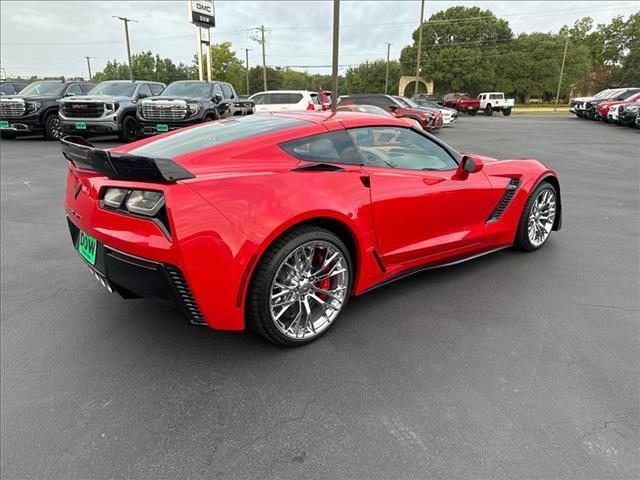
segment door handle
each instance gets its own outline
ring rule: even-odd
[[[425,177],[424,176],[423,181],[426,185],[434,185],[442,182],[446,179],[444,179],[440,177]]]

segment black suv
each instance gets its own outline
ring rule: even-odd
[[[65,97],[86,94],[94,87],[93,83],[77,81],[40,81],[32,83],[22,90],[19,95],[4,95],[0,97],[0,131],[2,138],[13,138],[19,135],[43,134],[45,139],[59,139],[62,134],[58,112],[59,107],[58,100]]]
[[[79,135],[86,138],[93,135],[103,135],[116,134],[122,142],[130,142],[136,139],[138,130],[136,115],[138,101],[161,93],[166,86],[161,82],[119,80],[117,81],[106,81],[99,84],[85,96],[75,96],[59,100],[60,109],[59,114],[63,132],[67,134]]]
[[[28,82],[17,81],[13,81],[9,80],[10,81],[4,81],[0,82],[0,95],[13,95],[17,94],[29,84]]]
[[[254,105],[252,101],[239,99],[232,85],[224,82],[212,81],[177,81],[172,83],[159,95],[139,101],[137,113],[139,132],[140,136],[148,136],[181,128],[187,126],[236,115],[244,115],[253,113]]]

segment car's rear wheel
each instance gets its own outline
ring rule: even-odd
[[[0,132],[0,138],[5,139],[13,139],[17,137],[16,133],[12,132]]]
[[[294,229],[277,239],[264,255],[257,266],[248,293],[248,307],[249,327],[275,344],[291,347],[298,346],[311,342],[326,332],[335,322],[342,311],[350,295],[352,279],[352,265],[349,253],[343,242],[330,231],[314,226],[303,226]]]
[[[471,116],[475,116],[477,114],[477,110],[469,110],[467,113]]]
[[[57,112],[51,113],[46,117],[44,127],[44,138],[48,140],[58,140],[63,136],[63,132],[61,123]]]
[[[129,143],[135,141],[138,137],[137,125],[136,120],[133,116],[129,115],[129,116],[124,117],[122,124],[121,130],[119,133],[119,139],[123,142]]]
[[[532,251],[537,249],[544,245],[550,236],[556,217],[558,202],[557,192],[555,188],[551,183],[544,181],[537,186],[531,194],[525,205],[519,222],[514,245],[517,248],[526,251]]]
[[[484,114],[487,116],[492,116],[493,112],[493,110],[490,104],[485,107]]]

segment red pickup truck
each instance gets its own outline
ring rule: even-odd
[[[466,93],[450,93],[445,95],[443,100],[445,107],[453,108],[460,112],[467,113],[474,116],[480,108],[480,100],[472,97]]]

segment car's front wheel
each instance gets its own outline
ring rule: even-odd
[[[46,117],[44,124],[44,138],[47,140],[57,140],[63,137],[63,133],[62,126],[57,112],[51,113]]]
[[[133,116],[129,115],[125,116],[122,122],[121,130],[118,134],[120,141],[127,143],[135,141],[138,137],[138,129],[136,120]]]
[[[503,115],[505,116],[507,116],[511,115],[512,109],[510,108],[508,108],[503,110]]]
[[[247,311],[250,328],[276,344],[289,347],[298,346],[311,342],[326,332],[335,322],[342,311],[350,295],[352,280],[352,265],[349,253],[343,242],[333,233],[325,229],[313,226],[303,226],[294,229],[280,237],[266,252],[256,268],[248,293],[248,307]]]
[[[487,116],[492,116],[493,112],[493,110],[490,104],[485,107],[484,114]]]
[[[532,251],[537,249],[544,245],[550,236],[556,217],[558,205],[557,191],[550,182],[542,181],[534,190],[530,195],[525,205],[519,222],[514,245],[518,249],[526,251]]]

